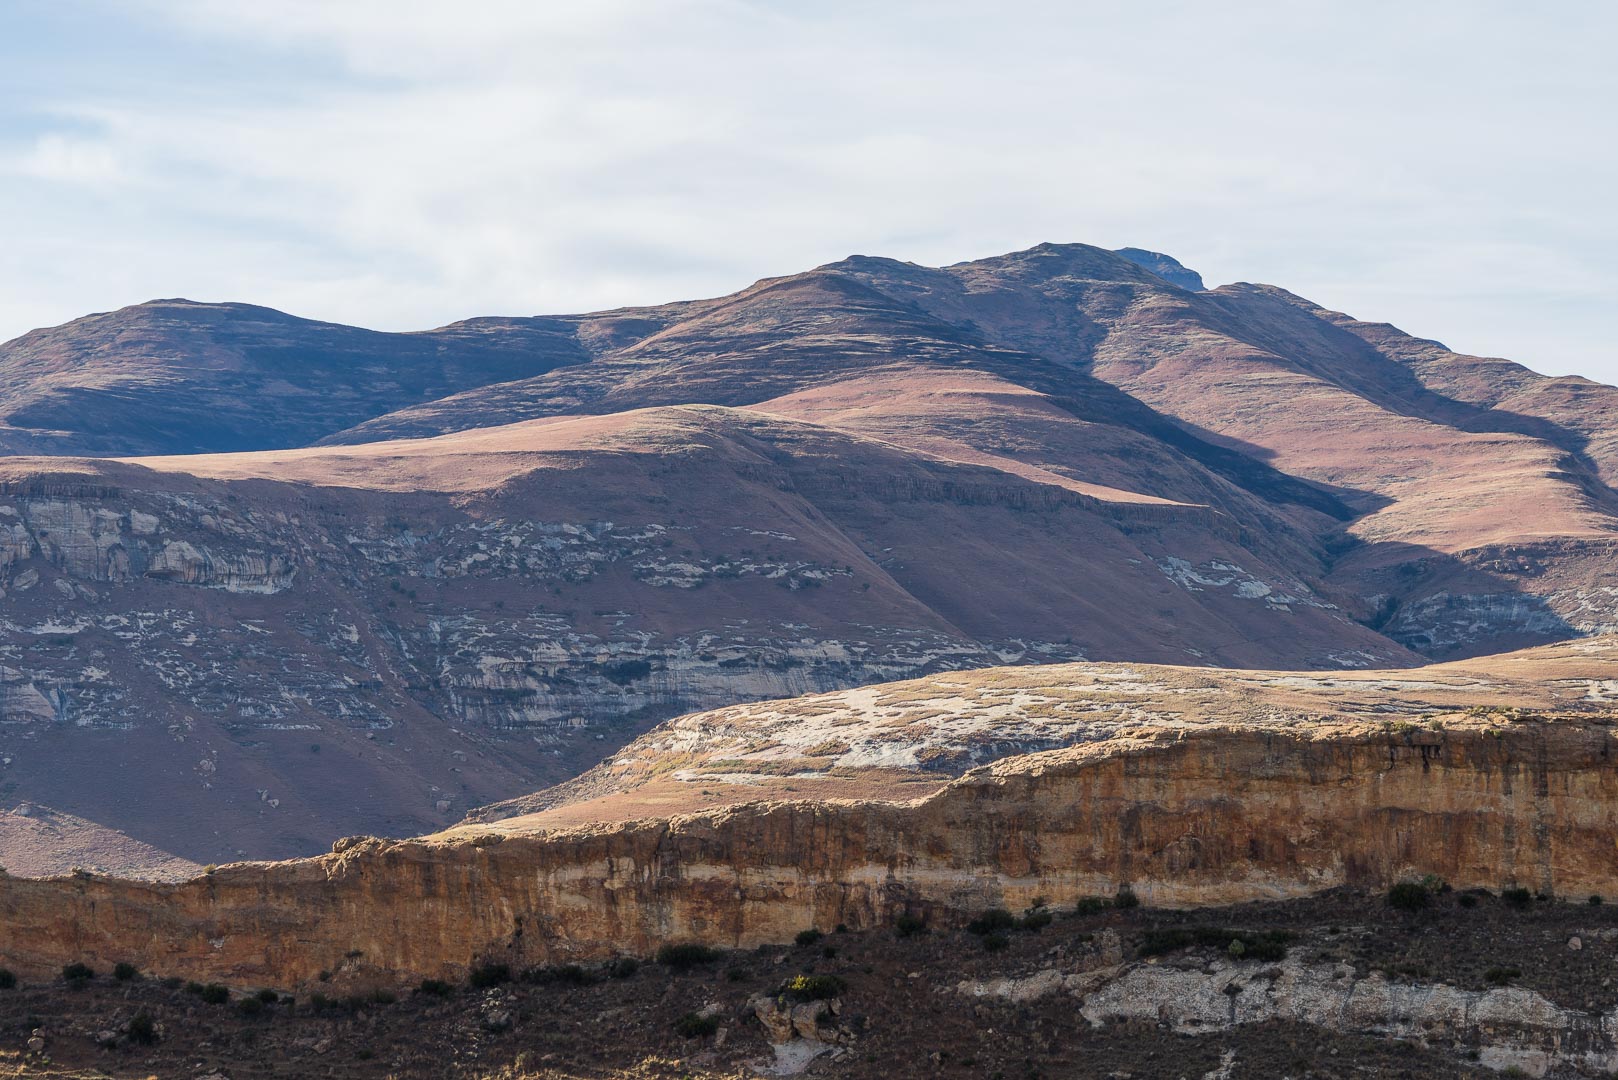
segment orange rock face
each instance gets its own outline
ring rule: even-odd
[[[680,817],[521,835],[477,827],[413,841],[355,840],[318,859],[232,866],[178,885],[105,879],[0,880],[0,963],[40,974],[80,959],[97,967],[128,960],[151,972],[246,985],[292,986],[331,970],[343,978],[401,981],[461,975],[479,960],[522,965],[650,952],[665,941],[699,941],[728,948],[783,941],[807,926],[880,927],[904,912],[948,925],[994,905],[1017,909],[1042,896],[1057,906],[1128,884],[1148,904],[1194,905],[1303,894],[1346,883],[1378,889],[1409,875],[1436,874],[1458,887],[1508,885],[1577,894],[1618,892],[1614,736],[1604,719],[1584,718],[1396,732],[1357,724],[1196,731],[1149,729],[1094,745],[1006,759],[916,802],[758,803]]]

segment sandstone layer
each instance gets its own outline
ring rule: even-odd
[[[1539,713],[1489,706],[1385,712],[1383,719],[1287,714],[1201,724],[1139,722],[1078,746],[1004,758],[913,800],[755,801],[695,813],[581,825],[547,824],[543,813],[407,841],[354,838],[318,859],[228,866],[179,885],[89,877],[0,880],[0,963],[39,973],[79,959],[96,965],[129,960],[152,972],[247,985],[294,986],[331,971],[355,980],[398,982],[461,975],[481,961],[524,965],[647,953],[666,942],[694,941],[730,948],[787,940],[806,927],[887,925],[903,914],[951,925],[989,907],[1023,908],[1042,898],[1056,905],[1129,886],[1149,905],[1196,905],[1301,895],[1344,884],[1378,888],[1410,876],[1436,874],[1457,887],[1518,885],[1551,893],[1618,895],[1618,793],[1609,643],[1515,658],[1524,695],[1537,671]],[[1401,691],[1420,702],[1419,683]]]

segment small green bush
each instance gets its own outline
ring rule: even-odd
[[[64,981],[68,983],[81,985],[95,978],[95,972],[87,965],[81,962],[76,962],[64,966],[61,973]]]
[[[1420,882],[1404,881],[1396,884],[1390,888],[1386,898],[1389,906],[1408,912],[1417,912],[1430,907],[1432,895],[1428,888]]]
[[[568,964],[530,968],[523,973],[523,981],[535,985],[565,985],[579,987],[592,985],[599,981],[598,977],[577,964]]]
[[[185,992],[195,995],[201,995],[204,990],[204,986],[200,982],[190,981],[185,984],[184,988]]]
[[[14,989],[17,984],[17,979],[15,975],[11,970],[4,968],[0,968],[0,990],[7,990]]]
[[[220,984],[215,983],[204,985],[199,995],[205,1003],[219,1005],[226,1004],[230,997],[228,989]]]
[[[485,963],[474,967],[469,974],[468,981],[473,988],[487,988],[511,981],[512,975],[509,965],[502,963]]]
[[[422,995],[446,998],[452,995],[454,986],[443,980],[429,978],[421,981],[417,988],[417,993]]]
[[[1113,904],[1111,899],[1099,896],[1083,896],[1076,902],[1074,914],[1078,916],[1094,915],[1111,909]]]
[[[820,941],[824,935],[818,929],[810,928],[799,932],[795,937],[795,944],[800,947],[812,946]]]
[[[1113,906],[1120,910],[1126,910],[1138,908],[1141,902],[1130,886],[1125,885],[1119,888],[1113,900]]]
[[[115,965],[113,972],[113,977],[119,981],[129,981],[138,977],[138,969],[132,963],[124,962],[120,962]]]
[[[781,988],[781,995],[799,1002],[831,999],[838,997],[846,990],[846,981],[835,975],[824,974],[820,975],[800,974],[788,980]]]
[[[981,943],[986,952],[995,952],[1003,950],[1009,947],[1010,943],[1009,937],[1003,933],[993,932],[981,937]]]
[[[371,994],[369,1000],[372,1005],[386,1006],[394,1004],[399,1000],[397,994],[387,988],[376,988]]]
[[[1501,890],[1500,898],[1513,907],[1522,908],[1526,907],[1533,899],[1532,893],[1525,887],[1509,887]]]
[[[1520,969],[1512,967],[1491,967],[1484,973],[1484,977],[1487,982],[1497,986],[1504,986],[1521,975]]]
[[[1587,903],[1591,906],[1600,906],[1603,902],[1603,898],[1598,894],[1593,894],[1588,898]]]
[[[1021,930],[1035,932],[1040,931],[1052,923],[1053,917],[1050,911],[1041,907],[1033,909],[1026,913],[1018,923],[1017,928]]]
[[[1478,903],[1478,898],[1475,893],[1468,892],[1461,894],[1458,898],[1458,902],[1461,907],[1470,909],[1476,907]]]
[[[258,991],[255,996],[260,1001],[267,1005],[275,1004],[279,1000],[279,996],[274,989],[265,988]]]
[[[237,1009],[243,1016],[252,1017],[259,1015],[265,1010],[266,1006],[262,1000],[255,996],[242,998],[237,1004]]]
[[[144,1011],[135,1014],[128,1023],[128,1035],[131,1042],[138,1045],[148,1046],[155,1045],[158,1040],[155,1024],[151,1016]]]
[[[688,971],[698,966],[709,964],[719,960],[722,954],[719,950],[696,943],[670,943],[661,947],[656,954],[656,962],[678,972]]]
[[[632,977],[639,971],[640,961],[633,957],[620,957],[609,961],[605,968],[607,976],[614,979],[622,979]]]
[[[907,938],[928,933],[928,927],[926,922],[923,918],[906,913],[897,917],[894,926],[896,936],[900,938]]]
[[[674,1026],[675,1033],[684,1038],[691,1039],[713,1035],[721,1025],[717,1016],[705,1016],[692,1012],[684,1015],[677,1019]]]
[[[988,935],[1014,928],[1017,924],[1017,920],[1008,910],[996,908],[985,912],[968,923],[967,928],[968,932],[982,936]]]
[[[1147,929],[1136,952],[1142,957],[1161,956],[1195,946],[1211,947],[1248,960],[1275,962],[1285,959],[1292,936],[1289,932],[1278,930],[1258,932],[1240,931],[1215,927],[1172,927]],[[1232,948],[1239,943],[1240,951]]]

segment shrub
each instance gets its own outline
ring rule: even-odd
[[[228,989],[220,984],[214,983],[203,986],[200,993],[200,997],[205,1003],[219,1005],[226,1004],[230,997]]]
[[[113,977],[119,981],[129,981],[135,979],[138,975],[138,970],[133,964],[126,962],[120,962],[115,965],[113,972]]]
[[[835,947],[829,946],[822,947],[822,954],[825,959],[834,959],[838,954],[839,950]]]
[[[1502,889],[1500,895],[1502,900],[1514,907],[1522,908],[1527,906],[1533,898],[1529,890],[1523,887],[1509,887]]]
[[[621,957],[611,960],[606,966],[605,971],[610,978],[619,979],[632,977],[637,973],[640,967],[640,961],[633,957]]]
[[[1478,902],[1478,898],[1475,893],[1468,892],[1460,895],[1457,902],[1464,908],[1475,908]]]
[[[1141,957],[1160,956],[1194,946],[1205,946],[1218,949],[1230,955],[1256,961],[1275,962],[1286,959],[1287,943],[1293,939],[1289,932],[1277,930],[1252,932],[1213,927],[1172,927],[1145,930],[1137,950]]]
[[[1050,925],[1054,919],[1052,915],[1046,908],[1040,907],[1028,911],[1018,923],[1018,929],[1036,932]]]
[[[334,1004],[324,993],[318,992],[310,994],[309,1005],[312,1011],[317,1012],[324,1012]]]
[[[138,1045],[149,1046],[156,1044],[158,1040],[155,1023],[148,1013],[142,1011],[135,1014],[128,1023],[127,1033],[131,1042]]]
[[[799,932],[795,937],[795,944],[800,947],[812,946],[820,941],[824,935],[818,929],[810,928]]]
[[[1125,885],[1119,888],[1113,900],[1113,907],[1122,910],[1134,909],[1140,906],[1140,900],[1130,886]]]
[[[1502,986],[1521,976],[1521,971],[1513,967],[1491,967],[1484,973],[1484,977],[1487,982],[1497,986]]]
[[[846,981],[835,975],[822,975],[800,974],[788,980],[781,988],[782,995],[798,1002],[825,1000],[838,997],[846,990]]]
[[[672,943],[661,946],[656,955],[657,962],[678,972],[682,972],[717,961],[722,955],[719,950],[696,943]]]
[[[999,908],[987,911],[967,924],[967,930],[971,933],[983,936],[1014,928],[1017,924],[1016,918],[1008,911]]]
[[[706,1016],[693,1012],[684,1015],[675,1021],[674,1029],[677,1035],[689,1039],[711,1036],[718,1030],[720,1024],[718,1016]]]
[[[7,990],[15,988],[17,984],[17,980],[15,975],[11,970],[4,968],[0,968],[0,990]]]
[[[185,992],[195,995],[201,995],[204,989],[203,984],[191,980],[184,985]]]
[[[1394,908],[1408,912],[1416,912],[1427,908],[1431,905],[1432,894],[1424,884],[1412,880],[1398,883],[1391,887],[1387,895],[1387,903]]]
[[[446,998],[453,994],[453,988],[450,983],[443,980],[429,978],[424,980],[418,985],[416,993],[424,995]]]
[[[1009,937],[1002,933],[994,932],[983,936],[981,940],[984,951],[995,952],[1006,949],[1010,943]]]
[[[398,1000],[397,994],[390,990],[383,988],[376,988],[371,994],[369,1000],[371,1004],[383,1006],[395,1004]]]
[[[1112,907],[1112,901],[1108,898],[1097,896],[1083,896],[1076,902],[1074,914],[1078,916],[1092,915],[1108,910]]]
[[[894,924],[896,936],[900,938],[907,938],[924,934],[928,932],[928,926],[923,918],[906,913],[899,915]]]
[[[485,963],[474,967],[469,974],[468,981],[473,988],[487,988],[511,981],[510,965],[500,963]]]
[[[260,1001],[267,1005],[274,1004],[279,1000],[279,996],[275,990],[267,988],[257,991],[256,998]]]
[[[1591,906],[1600,906],[1603,902],[1603,898],[1598,894],[1593,894],[1588,898],[1587,903]]]
[[[87,965],[81,962],[76,962],[64,966],[61,973],[63,980],[71,984],[81,985],[95,978],[95,972]]]
[[[251,1017],[261,1014],[266,1007],[265,1003],[256,996],[242,998],[237,1004],[238,1011],[244,1016]]]
[[[530,968],[523,973],[523,981],[535,985],[551,985],[590,986],[598,981],[598,977],[576,964],[561,965]]]

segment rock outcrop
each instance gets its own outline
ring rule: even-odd
[[[1083,745],[1002,759],[914,800],[755,801],[694,813],[568,826],[536,814],[402,842],[355,837],[321,858],[274,864],[236,864],[180,884],[140,883],[90,876],[44,880],[0,879],[0,961],[21,971],[53,970],[65,963],[130,961],[157,973],[251,985],[292,986],[333,970],[347,977],[398,982],[460,975],[480,961],[525,965],[648,953],[673,940],[737,947],[789,940],[806,926],[880,927],[904,915],[950,925],[991,907],[1026,908],[1038,899],[1057,905],[1127,885],[1147,904],[1196,905],[1301,895],[1345,884],[1379,888],[1409,876],[1437,874],[1458,888],[1515,886],[1578,895],[1618,893],[1618,773],[1613,709],[1568,662],[1543,670],[1548,690],[1569,707],[1558,717],[1473,708],[1405,721],[1391,699],[1384,720],[1264,716],[1199,725],[1142,719]]]

